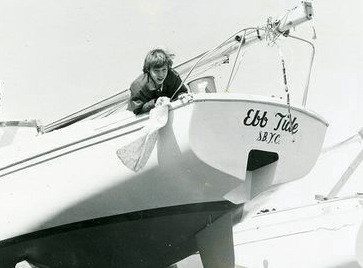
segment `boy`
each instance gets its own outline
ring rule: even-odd
[[[167,97],[172,101],[177,99],[180,94],[187,93],[187,89],[182,83],[181,79],[176,71],[171,68],[173,63],[171,55],[161,49],[154,49],[148,53],[145,59],[143,69],[143,74],[138,77],[130,86],[131,95],[128,107],[128,110],[134,111],[134,114],[140,114],[148,112],[155,107],[156,101],[161,102]]]

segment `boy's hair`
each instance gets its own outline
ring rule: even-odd
[[[146,55],[144,63],[143,70],[144,74],[149,72],[151,68],[160,68],[164,66],[165,64],[169,69],[172,67],[173,61],[172,59],[174,55],[167,52],[162,49],[153,49]]]

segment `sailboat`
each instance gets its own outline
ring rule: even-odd
[[[0,267],[167,267],[196,252],[200,252],[204,267],[234,267],[232,227],[242,215],[243,205],[257,195],[275,185],[297,180],[307,174],[313,167],[320,153],[328,123],[321,117],[306,107],[311,65],[301,103],[292,103],[286,80],[285,61],[281,60],[286,98],[257,94],[248,94],[233,83],[245,49],[257,43],[267,42],[271,45],[281,38],[302,39],[290,35],[291,29],[313,18],[312,3],[304,2],[279,19],[268,19],[265,26],[246,28],[234,33],[219,45],[175,67],[189,89],[191,98],[187,101],[178,100],[163,108],[165,112],[136,115],[126,110],[130,92],[126,90],[43,127],[35,121],[12,121],[0,122],[4,132],[3,146],[0,151]],[[211,71],[219,68],[219,76]]]

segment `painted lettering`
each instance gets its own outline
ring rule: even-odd
[[[243,121],[244,125],[249,126],[254,126],[254,127],[259,125],[261,128],[265,127],[268,121],[267,114],[267,113],[268,112],[264,111],[261,117],[260,115],[261,111],[259,110],[250,109],[247,113],[247,115]]]
[[[257,141],[266,142],[268,144],[272,143],[275,144],[280,144],[280,134],[272,132],[267,132],[259,131],[259,135],[258,136]]]
[[[278,122],[275,128],[274,129],[275,131],[280,129],[280,130],[292,133],[293,134],[297,133],[299,124],[296,121],[296,117],[295,117],[290,121],[290,116],[286,114],[278,113],[277,112],[274,116],[278,118]]]

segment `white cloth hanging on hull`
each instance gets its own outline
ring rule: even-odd
[[[137,172],[145,166],[152,152],[157,140],[160,129],[165,126],[168,120],[169,101],[165,101],[158,105],[150,111],[149,120],[139,134],[135,140],[128,144],[123,146],[117,150],[117,155],[124,165],[133,171]]]

